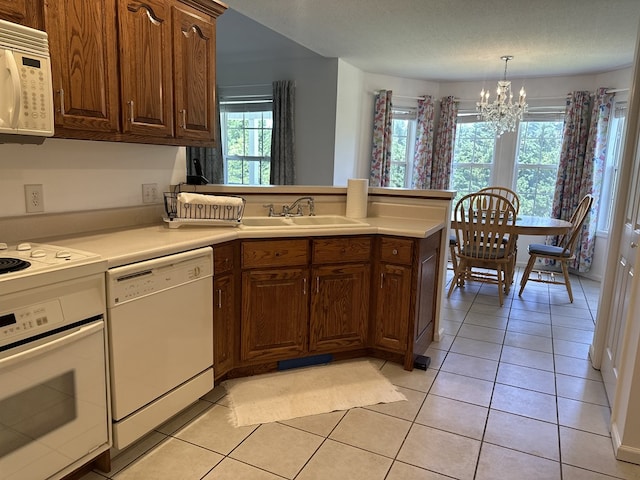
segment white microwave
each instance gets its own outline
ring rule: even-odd
[[[52,89],[51,68],[47,33],[0,19],[0,143],[42,143],[46,137],[52,136],[54,131],[53,94]]]

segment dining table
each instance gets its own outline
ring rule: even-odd
[[[569,232],[572,225],[569,221],[547,217],[527,215],[517,215],[515,224],[509,227],[509,230],[516,235],[533,235],[531,236],[561,235]],[[451,228],[455,229],[457,225],[455,218],[451,219]]]

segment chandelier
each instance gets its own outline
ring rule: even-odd
[[[497,137],[506,132],[511,132],[515,131],[517,122],[522,120],[523,114],[527,111],[526,94],[524,87],[521,88],[517,103],[513,103],[513,94],[511,90],[511,82],[506,79],[508,61],[513,59],[513,56],[502,56],[501,60],[505,61],[504,76],[502,80],[497,83],[496,98],[493,102],[489,103],[490,91],[481,90],[481,100],[476,103],[478,116],[481,120],[490,123],[495,131]]]

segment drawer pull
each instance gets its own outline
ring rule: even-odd
[[[218,308],[221,309],[222,307],[222,301],[221,297],[222,293],[222,289],[218,289]]]
[[[392,252],[393,255],[397,255],[398,254],[398,250],[397,249],[393,249]]]
[[[305,278],[303,278],[303,295],[306,295],[307,293],[307,279]]]
[[[384,273],[381,273],[380,278],[380,286],[381,290],[383,288],[384,278]]]
[[[319,293],[319,276],[316,276],[316,293]]]

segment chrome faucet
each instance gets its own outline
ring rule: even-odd
[[[315,215],[315,208],[314,201],[313,197],[305,196],[297,199],[289,205],[283,205],[281,213],[275,213],[273,204],[264,205],[264,207],[269,209],[268,215],[271,217],[276,216],[290,217],[291,216],[302,216],[304,215],[302,207],[302,202],[307,202],[310,217]]]

